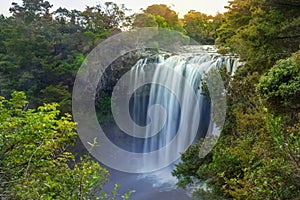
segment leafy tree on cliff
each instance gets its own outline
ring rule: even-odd
[[[14,92],[11,99],[7,100],[0,96],[0,155],[1,159],[0,166],[0,194],[1,199],[85,199],[93,197],[95,189],[101,190],[103,184],[107,182],[108,172],[97,163],[87,158],[83,158],[76,162],[72,153],[67,150],[69,146],[73,145],[77,135],[75,131],[75,123],[71,121],[71,116],[67,115],[59,117],[59,110],[57,110],[57,104],[45,104],[36,110],[26,109],[28,102],[22,92]]]

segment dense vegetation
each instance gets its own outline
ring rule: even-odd
[[[190,10],[184,17],[183,19],[179,19],[177,13],[169,8],[163,4],[149,6],[149,7],[141,13],[134,15],[133,22],[133,27],[152,27],[154,26],[174,30],[179,31],[188,36],[195,41],[200,44],[214,44],[214,40],[216,37],[216,29],[220,27],[223,19],[223,14],[216,14],[215,16],[207,15],[203,13],[194,10]]]
[[[196,179],[206,181],[209,188],[206,192],[200,188],[194,191],[195,198],[222,198],[247,199],[296,199],[300,194],[300,98],[300,50],[300,5],[298,0],[230,0],[226,14],[219,14],[212,16],[193,10],[189,11],[181,20],[176,13],[165,5],[153,5],[138,13],[131,16],[126,15],[126,8],[112,3],[87,7],[82,11],[60,8],[52,12],[50,2],[42,0],[23,0],[23,5],[13,4],[10,10],[13,16],[8,17],[0,16],[0,97],[0,132],[0,199],[87,199],[93,197],[95,189],[101,190],[108,177],[107,171],[87,157],[75,161],[73,155],[67,150],[76,138],[75,125],[67,113],[71,113],[71,93],[76,72],[91,49],[111,35],[118,33],[125,29],[153,26],[179,31],[202,44],[217,44],[221,54],[237,54],[246,64],[239,69],[232,79],[228,76],[224,76],[227,90],[227,117],[222,135],[213,151],[203,159],[198,158],[198,143],[192,146],[182,156],[182,161],[173,173],[179,179],[178,186],[186,187]],[[106,95],[99,104],[99,118],[105,120],[109,114],[103,103],[110,102]],[[27,97],[22,93],[13,91],[24,91]],[[49,104],[55,101],[59,104]]]
[[[46,1],[31,1],[23,0],[23,6],[14,3],[11,9],[12,16],[8,18],[0,16],[1,37],[0,48],[0,56],[1,60],[0,67],[0,81],[1,95],[8,97],[13,90],[25,91],[30,103],[30,107],[35,107],[45,102],[57,102],[63,112],[71,112],[71,95],[72,87],[76,73],[87,53],[99,42],[103,40],[113,33],[120,31],[119,29],[126,24],[128,20],[125,15],[125,8],[119,7],[113,3],[105,3],[104,6],[87,7],[85,11],[69,10],[62,8],[50,13],[51,4]]]
[[[300,24],[299,1],[287,0],[266,0],[262,1],[250,0],[234,0],[229,2],[228,11],[224,15],[225,20],[217,31],[216,43],[219,45],[220,53],[234,53],[247,63],[241,67],[227,86],[227,117],[221,137],[212,152],[203,159],[199,159],[197,156],[200,143],[190,147],[188,151],[182,155],[182,161],[173,173],[179,180],[179,186],[186,187],[195,180],[205,180],[208,185],[206,193],[203,189],[198,189],[193,193],[197,198],[206,198],[263,199],[298,199],[300,194],[300,114],[300,95],[299,91],[300,81]],[[216,193],[221,197],[215,197]]]
[[[125,8],[119,7],[113,3],[107,3],[102,6],[88,7],[83,12],[61,8],[50,14],[51,4],[46,1],[34,1],[24,0],[23,5],[13,4],[11,10],[13,16],[9,17],[0,16],[0,98],[0,199],[89,199],[97,197],[101,199],[117,199],[116,189],[110,194],[101,193],[102,185],[108,181],[108,171],[88,157],[75,159],[74,155],[69,150],[77,138],[74,122],[69,114],[62,114],[71,111],[71,91],[75,75],[85,56],[97,43],[120,29],[128,20],[125,16]],[[26,92],[28,102],[26,99],[24,93],[12,92],[16,90]],[[125,194],[123,199],[128,198],[129,194]],[[56,102],[60,104],[42,104]],[[11,99],[6,101],[3,96]]]
[[[75,142],[76,136],[75,127],[75,123],[71,121],[71,115],[67,115],[60,117],[57,108],[57,104],[46,104],[40,107],[36,110],[23,110],[27,103],[24,93],[18,92],[13,92],[11,100],[0,99],[0,129],[1,133],[0,138],[0,155],[1,159],[0,166],[1,179],[0,188],[0,199],[86,199],[92,197],[95,188],[101,189],[102,185],[107,181],[108,176],[108,172],[97,163],[87,158],[81,160],[81,162],[75,163],[74,156],[66,149]]]

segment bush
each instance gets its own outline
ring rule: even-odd
[[[94,198],[96,193],[102,189],[103,184],[107,182],[108,178],[108,171],[100,166],[97,162],[93,161],[87,157],[81,158],[76,163],[73,154],[67,151],[68,146],[73,144],[77,136],[75,129],[75,123],[71,121],[71,116],[67,114],[59,118],[59,110],[57,110],[57,104],[45,104],[36,110],[25,110],[27,103],[24,93],[20,92],[14,92],[10,101],[0,97],[0,180],[0,199],[89,199]],[[104,194],[100,199],[110,199],[108,195]]]

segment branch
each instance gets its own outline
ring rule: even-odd
[[[31,162],[31,161],[33,157],[41,146],[43,145],[44,141],[36,148],[36,149],[31,156],[28,162],[27,169],[26,167],[25,174],[25,178],[27,176],[28,172]]]

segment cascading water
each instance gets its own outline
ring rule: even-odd
[[[234,73],[238,64],[234,59],[224,57],[214,53],[190,54],[181,53],[180,55],[175,55],[165,58],[162,54],[153,59],[143,59],[138,61],[133,67],[131,71],[131,84],[135,84],[137,80],[146,76],[144,71],[154,70],[152,80],[154,83],[159,82],[168,85],[172,85],[171,89],[166,88],[162,85],[158,84],[148,84],[136,90],[132,97],[130,104],[130,110],[131,116],[136,123],[141,126],[145,126],[152,121],[153,125],[145,129],[145,138],[134,138],[130,148],[134,152],[150,152],[158,150],[168,144],[174,137],[179,128],[180,122],[181,110],[184,109],[191,115],[181,123],[186,133],[186,137],[178,143],[178,149],[183,149],[179,146],[185,146],[190,140],[190,128],[195,123],[199,123],[193,120],[195,112],[200,112],[200,121],[198,134],[198,138],[205,136],[210,122],[210,104],[207,98],[201,94],[201,79],[204,74],[212,68],[217,68],[226,67],[227,72]],[[161,105],[166,111],[162,114],[159,110],[151,114],[156,117],[150,120],[148,109],[153,105]],[[187,93],[187,87],[193,88],[196,94],[198,100],[198,104],[191,104],[190,97]],[[172,77],[172,73],[167,72],[174,71],[185,78],[186,82],[181,82]],[[160,66],[170,70],[161,71]],[[158,126],[164,120],[164,127]],[[169,155],[162,155],[163,160]],[[154,134],[154,130],[160,131]],[[180,94],[176,97],[174,94]]]

